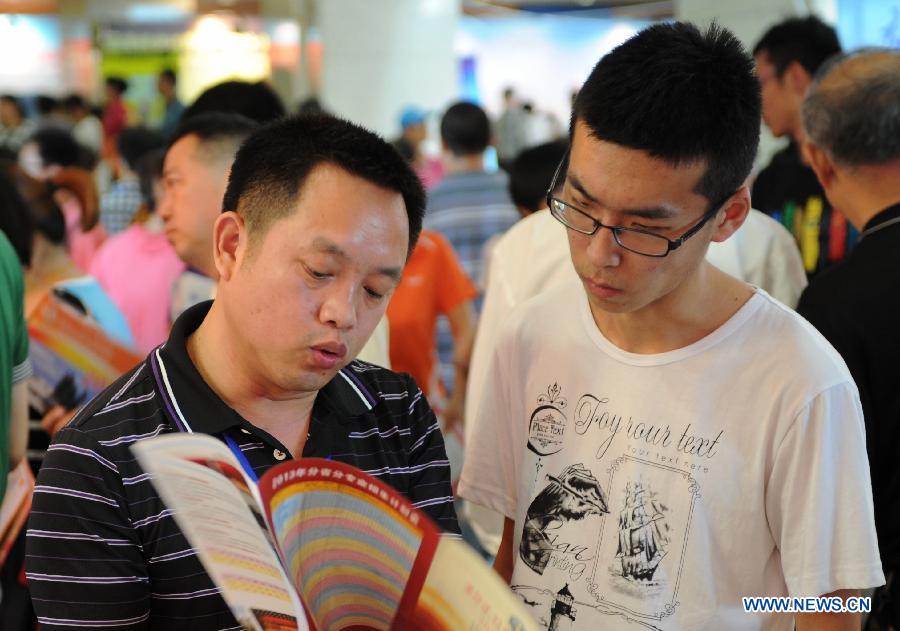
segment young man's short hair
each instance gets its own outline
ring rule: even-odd
[[[159,78],[163,79],[174,85],[176,84],[176,73],[171,68],[165,68],[160,73]]]
[[[761,97],[753,61],[733,34],[713,23],[705,33],[692,24],[676,22],[652,25],[616,48],[600,60],[579,92],[574,105],[570,129],[572,136],[577,122],[582,122],[594,138],[645,152],[672,165],[705,162],[706,170],[696,190],[716,205],[740,187],[750,173],[758,146],[761,118]]]
[[[538,211],[546,206],[546,193],[556,170],[568,150],[568,143],[564,141],[553,141],[525,149],[514,159],[509,169],[509,190],[512,200],[517,207],[526,210],[530,213]]]
[[[753,49],[753,55],[765,54],[769,63],[775,67],[777,76],[781,77],[791,63],[798,62],[810,75],[814,75],[821,65],[830,57],[842,51],[835,29],[813,16],[788,19],[772,27],[766,32]]]
[[[412,169],[396,150],[377,135],[350,122],[327,115],[295,115],[273,122],[256,131],[240,148],[233,163],[223,202],[223,211],[236,211],[244,217],[251,240],[260,238],[272,223],[293,213],[305,180],[314,168],[322,164],[331,164],[383,188],[401,193],[405,204],[409,225],[409,254],[413,250],[421,228],[425,205],[425,193],[420,181]]]
[[[227,81],[208,88],[186,109],[182,116],[182,120],[205,113],[214,112],[229,112],[239,114],[263,124],[284,116],[286,111],[280,98],[266,82]]]
[[[442,141],[455,156],[475,155],[484,152],[489,144],[491,135],[490,122],[484,110],[476,104],[468,102],[459,102],[448,108],[441,120],[440,130]]]
[[[199,142],[197,153],[199,160],[208,163],[218,163],[224,160],[230,162],[241,143],[255,131],[258,126],[256,122],[239,114],[223,112],[208,112],[189,117],[184,117],[169,140],[168,148],[187,136],[195,136]]]
[[[138,163],[141,157],[151,151],[165,146],[166,140],[160,132],[144,127],[130,127],[123,130],[117,140],[118,153],[132,171],[136,172]]]

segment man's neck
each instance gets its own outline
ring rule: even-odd
[[[847,192],[841,198],[849,200],[842,204],[835,204],[857,230],[863,230],[872,218],[887,208],[900,202],[900,159],[888,165],[858,167],[843,177],[847,180]]]
[[[479,172],[484,170],[484,158],[483,154],[474,154],[458,156],[448,152],[445,152],[444,161],[448,174],[457,174],[471,172]]]
[[[268,383],[248,365],[247,359],[249,355],[238,348],[233,337],[224,328],[224,315],[214,302],[202,324],[187,340],[187,352],[202,378],[221,399],[245,419],[275,437],[298,457],[306,438],[310,419],[317,392],[296,393],[283,391]]]
[[[624,351],[639,354],[658,354],[686,347],[704,338],[720,327],[738,311],[753,294],[752,287],[723,273],[708,262],[703,261],[695,273],[679,287],[659,300],[634,312],[617,314],[603,311],[592,307],[593,318],[603,335],[616,346]]]

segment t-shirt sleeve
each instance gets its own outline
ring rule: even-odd
[[[518,484],[518,468],[525,445],[525,428],[517,425],[518,418],[512,406],[509,384],[509,356],[504,350],[506,346],[502,338],[496,345],[483,382],[480,400],[476,405],[477,412],[473,418],[466,420],[473,425],[467,432],[466,454],[457,493],[465,499],[498,512],[514,520],[516,515]]]
[[[478,291],[471,279],[467,276],[457,256],[449,242],[442,235],[434,234],[433,240],[437,248],[439,264],[438,269],[439,275],[438,280],[437,303],[439,313],[444,314],[466,301],[477,297]]]
[[[845,382],[832,387],[817,396],[799,412],[777,449],[767,486],[766,509],[771,531],[781,555],[782,567],[789,594],[793,596],[817,596],[841,589],[863,589],[884,584],[874,522],[874,512],[861,406],[853,383]]]

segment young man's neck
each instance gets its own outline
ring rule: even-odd
[[[627,352],[642,354],[658,354],[686,347],[702,339],[717,329],[735,314],[754,293],[750,286],[725,274],[704,260],[695,273],[679,287],[659,300],[633,312],[625,313],[613,313],[600,310],[592,306],[591,310],[596,324],[605,337],[617,347]]]
[[[299,393],[286,393],[263,382],[247,363],[248,354],[234,344],[234,338],[225,330],[224,315],[214,303],[203,322],[187,340],[187,351],[193,363],[204,380],[221,399],[245,419],[264,430],[282,442],[295,456],[299,456],[307,434],[309,421],[317,392]]]

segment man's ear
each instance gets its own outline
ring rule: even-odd
[[[246,248],[246,230],[243,218],[237,212],[227,211],[217,217],[213,230],[213,238],[214,260],[220,279],[225,281],[230,280],[240,262]]]
[[[743,225],[751,209],[749,186],[745,183],[728,201],[721,212],[711,221],[714,225],[714,230],[711,241],[716,242],[722,242],[726,240]]]
[[[793,61],[787,67],[781,79],[790,89],[794,94],[798,95],[801,99],[805,97],[807,91],[812,81],[812,76],[799,62]]]
[[[815,173],[824,190],[828,190],[833,185],[836,174],[834,162],[828,153],[812,142],[806,141],[803,145],[803,154],[806,161]]]

